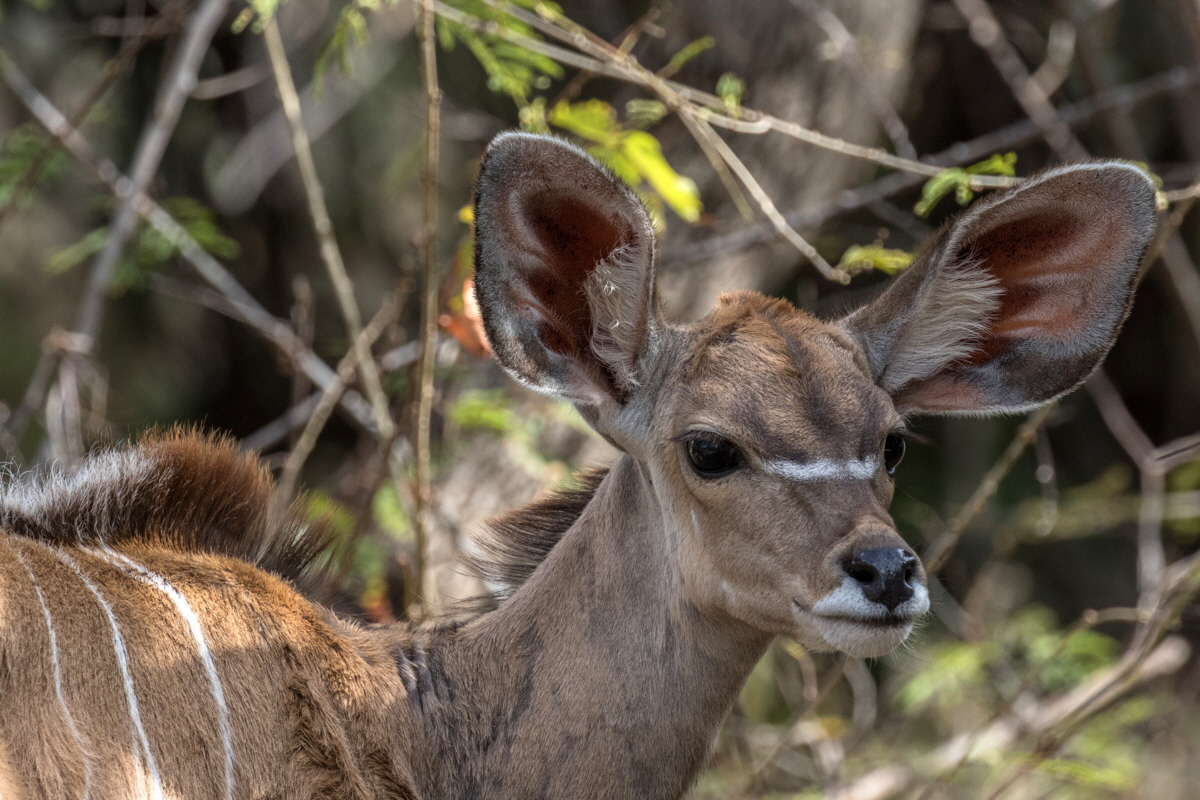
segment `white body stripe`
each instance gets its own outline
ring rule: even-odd
[[[867,459],[849,460],[840,460],[822,459],[809,462],[799,462],[780,460],[765,461],[762,466],[765,471],[791,480],[804,482],[826,480],[864,480],[873,477],[879,469],[879,458],[872,457]]]
[[[163,800],[163,794],[161,780],[157,765],[150,747],[138,706],[137,697],[129,667],[127,652],[123,637],[111,606],[96,587],[88,578],[74,559],[66,551],[43,544],[56,557],[77,575],[86,587],[94,596],[104,612],[111,630],[116,657],[139,748],[142,752],[151,780],[150,795],[153,800]]]
[[[84,768],[82,800],[88,800],[90,794],[91,764],[90,748],[86,744],[83,736],[78,728],[66,702],[62,684],[61,669],[58,651],[56,632],[53,625],[53,619],[44,595],[29,564],[18,548],[4,544],[14,555],[18,563],[23,567],[33,586],[47,627],[51,659],[52,674],[56,696],[68,728],[79,749]]]
[[[232,800],[234,785],[234,762],[232,736],[225,697],[212,654],[196,613],[184,595],[163,577],[108,547],[101,550],[88,550],[94,554],[105,559],[130,576],[161,591],[172,601],[196,643],[198,653],[205,670],[216,707],[218,727],[222,740],[224,752],[225,799]]]

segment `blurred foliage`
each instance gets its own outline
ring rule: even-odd
[[[176,244],[146,222],[141,221],[133,237],[133,243],[119,261],[109,290],[115,295],[132,288],[144,289],[150,273],[168,262],[179,253]],[[225,259],[237,258],[241,246],[221,230],[213,211],[195,199],[188,197],[170,197],[163,200],[162,205],[204,250],[217,257]],[[89,259],[103,249],[108,239],[108,226],[93,229],[77,242],[53,253],[47,258],[46,269],[52,275],[67,271]]]
[[[1093,607],[1136,604],[1136,530],[1143,499],[1135,472],[1082,391],[1063,402],[1047,428],[1044,453],[1020,459],[943,571],[938,611],[903,652],[868,663],[848,681],[841,657],[805,652],[794,643],[773,647],[751,676],[694,798],[815,797],[889,764],[929,771],[931,754],[995,720],[1062,696],[1111,667],[1134,630],[1123,622],[1095,630],[1060,624]],[[455,497],[466,497],[480,474],[453,468],[492,447],[506,457],[484,479],[527,476],[530,492],[502,499],[513,504],[569,477],[590,434],[576,411],[515,391],[479,349],[469,301],[471,184],[479,153],[493,132],[516,126],[571,135],[645,199],[663,236],[666,286],[698,282],[698,260],[669,262],[692,243],[745,230],[708,165],[666,104],[634,87],[573,72],[498,35],[503,30],[541,42],[539,31],[483,0],[449,0],[449,5],[490,25],[484,33],[444,18],[437,19],[445,132],[442,161],[443,339],[438,352],[435,466]],[[341,244],[366,317],[392,285],[409,282],[404,318],[384,335],[378,353],[401,351],[418,335],[411,240],[420,223],[423,96],[409,3],[353,0],[327,7],[293,2],[281,12],[297,75],[314,75],[312,134]],[[115,439],[160,420],[191,419],[249,437],[313,389],[241,325],[157,292],[151,274],[175,275],[176,249],[155,231],[141,225],[118,265],[101,365],[112,373],[107,432]],[[293,175],[266,176],[250,210],[229,210],[214,176],[240,146],[253,150],[245,164],[275,163],[263,129],[278,103],[269,81],[208,100],[191,99],[151,193],[277,317],[313,321],[306,340],[330,364],[345,352],[345,332],[315,253],[309,220]],[[31,174],[50,141],[8,95],[0,98],[0,207],[23,181],[32,184],[5,222],[0,281],[0,419],[19,406],[46,334],[72,317],[87,263],[104,246],[112,203],[92,204],[96,183],[55,150]],[[979,743],[959,769],[911,794],[948,798],[988,797],[1013,769],[1023,774],[1008,798],[1156,797],[1157,779],[1175,788],[1162,797],[1187,800],[1200,777],[1194,747],[1200,728],[1192,666],[1082,720],[1053,754],[1027,738],[998,752]],[[760,104],[768,86],[793,80],[784,56],[796,6],[692,5],[642,26],[647,4],[518,0],[515,5],[546,17],[584,20],[656,73],[715,93],[731,117]],[[398,613],[396,572],[412,549],[411,497],[385,475],[356,429],[335,416],[305,471],[310,514],[330,521],[349,552],[348,609],[377,621]],[[948,3],[927,3],[911,52],[876,52],[867,37],[856,40],[865,63],[912,76],[896,106],[920,153],[936,153],[1025,119],[1009,90]],[[1106,369],[1156,445],[1200,426],[1200,369],[1185,309],[1155,266]],[[1011,438],[1016,421],[914,420],[911,424],[937,447],[912,446],[901,470],[893,516],[918,549],[941,533]],[[3,46],[58,103],[81,95],[122,40],[91,32],[120,8],[27,0],[4,6]],[[1101,92],[1097,74],[1139,79],[1195,62],[1182,4],[1171,0],[1090,4],[1093,65],[1074,67],[1051,99],[1066,104]],[[929,229],[903,212],[888,216],[875,208],[837,214],[813,241],[847,272],[898,274]],[[1191,118],[1198,96],[1186,88],[1130,112],[1128,123],[1159,186],[1191,184],[1200,152]],[[153,42],[87,117],[84,133],[115,163],[125,164],[174,37]],[[769,245],[723,261],[716,273],[725,283],[766,288],[830,318],[878,287],[863,273],[846,292],[815,279],[798,258],[787,270],[762,268]],[[969,166],[956,166],[884,202],[933,218],[972,201],[971,176],[1027,174],[1055,160],[1044,143],[1034,140]],[[218,80],[263,67],[255,29],[278,11],[279,0],[251,0],[209,54],[201,81]],[[1200,460],[1167,475],[1165,552],[1172,562],[1200,545]],[[999,0],[993,4],[1010,43],[1032,72],[1044,61],[1062,6]],[[320,83],[331,68],[349,72],[370,37],[395,56],[372,82],[340,96]],[[765,138],[722,133],[766,185],[780,166],[758,151]],[[1126,156],[1106,118],[1081,125],[1079,134],[1097,156]],[[821,130],[829,121],[821,104],[838,84],[828,79],[796,90],[811,106],[796,118]],[[825,163],[813,173],[836,194],[882,174],[874,165],[843,173]],[[408,360],[384,377],[399,416],[413,392]],[[808,212],[796,185],[771,187],[781,212]],[[38,418],[20,443],[28,457],[45,452],[46,432]],[[802,58],[844,70],[818,36]],[[1186,253],[1200,251],[1200,230],[1190,217],[1179,230]],[[878,131],[864,126],[846,141],[878,145]],[[1190,606],[1179,627],[1195,642],[1197,610]],[[787,158],[819,160],[814,150],[793,142]],[[979,580],[999,563],[1010,569],[999,582]],[[687,223],[662,232],[668,209]],[[276,465],[285,440],[263,450]]]
[[[35,184],[53,181],[62,174],[67,162],[63,152],[49,148],[51,140],[48,135],[33,125],[20,125],[5,136],[0,144],[0,208],[6,208],[13,202],[22,202],[24,198],[16,197],[20,182],[26,179],[27,173],[36,168],[37,172],[33,179]]]

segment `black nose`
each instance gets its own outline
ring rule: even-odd
[[[916,572],[918,561],[913,554],[902,548],[881,548],[862,551],[854,555],[844,566],[846,573],[859,583],[864,594],[870,600],[885,605],[890,611],[913,596],[914,591],[912,583]]]

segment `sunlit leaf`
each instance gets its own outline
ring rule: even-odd
[[[607,147],[616,147],[621,131],[615,111],[610,104],[594,99],[572,104],[561,102],[553,107],[547,117],[548,121],[555,126],[569,131],[586,140]]]
[[[692,179],[677,173],[664,158],[659,141],[648,133],[640,131],[626,133],[622,146],[622,153],[634,166],[645,180],[673,211],[686,221],[694,223],[699,220],[702,207],[697,186]]]
[[[850,274],[870,270],[876,270],[889,275],[894,275],[907,269],[913,261],[913,255],[905,251],[885,248],[877,245],[859,246],[848,247],[836,268]]]

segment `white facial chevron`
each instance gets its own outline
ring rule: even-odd
[[[874,476],[879,468],[879,460],[875,456],[867,459],[840,460],[822,459],[806,462],[799,462],[783,460],[773,460],[764,462],[762,466],[768,472],[794,481],[807,482],[826,480],[866,480]]]

